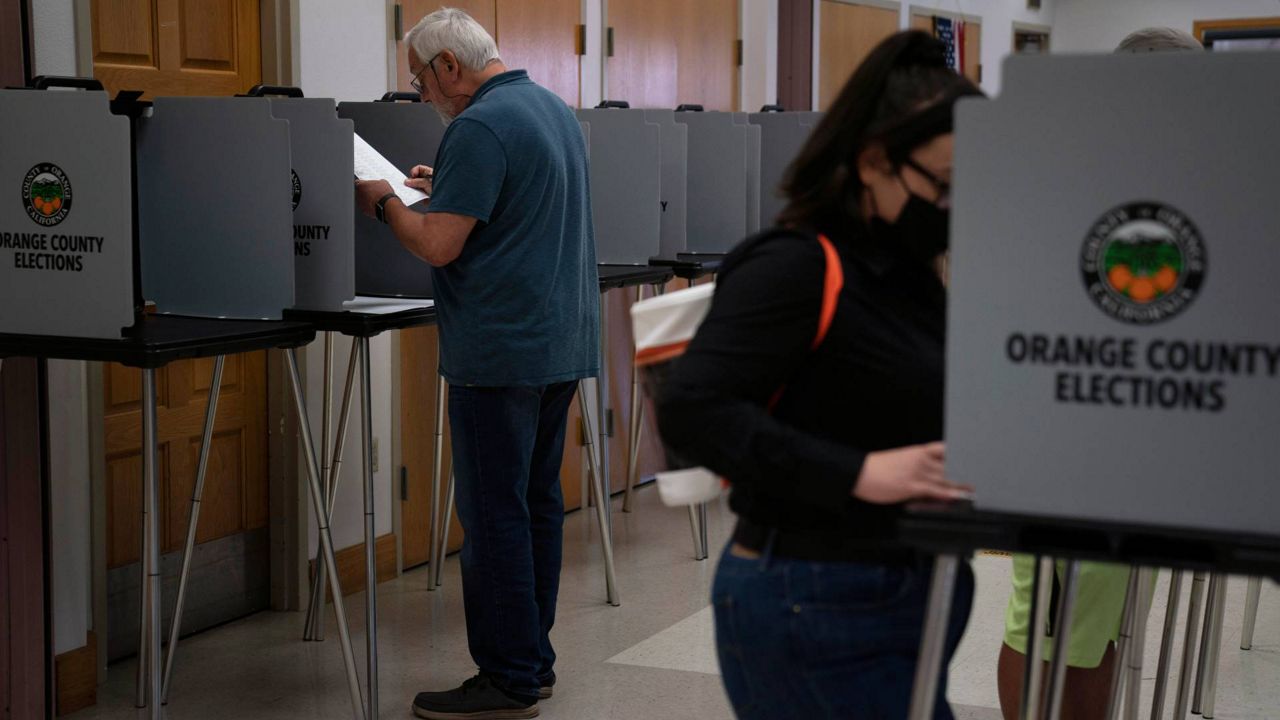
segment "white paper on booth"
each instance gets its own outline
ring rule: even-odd
[[[389,182],[396,195],[408,206],[428,199],[429,195],[419,190],[405,186],[406,175],[357,134],[354,134],[354,172],[356,177],[363,181],[382,180]]]

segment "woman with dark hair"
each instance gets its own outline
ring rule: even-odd
[[[943,471],[943,366],[946,298],[940,261],[947,248],[954,103],[981,92],[946,65],[943,43],[922,32],[903,32],[882,42],[854,73],[791,167],[783,189],[790,201],[774,229],[746,240],[727,257],[709,314],[660,393],[658,413],[661,435],[672,451],[729,479],[738,525],[718,567],[713,594],[719,659],[728,695],[741,718],[905,718],[923,624],[932,559],[894,541],[895,519],[907,500],[964,498],[970,491],[945,479]],[[967,564],[960,574],[948,632],[947,659],[957,646],[970,610],[974,580]],[[941,685],[934,718],[952,718]]]

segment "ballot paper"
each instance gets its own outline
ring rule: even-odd
[[[404,183],[407,176],[356,133],[354,139],[354,175],[362,181],[383,180],[389,182],[396,195],[408,206],[428,199],[429,195],[417,189],[408,187]]]

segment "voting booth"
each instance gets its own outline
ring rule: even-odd
[[[579,109],[577,115],[589,134],[590,185],[593,223],[596,240],[597,261],[601,264],[620,265],[648,265],[650,258],[659,254],[661,218],[661,125],[648,121],[645,110],[623,108]]]
[[[724,254],[759,226],[760,127],[746,123],[745,113],[678,111],[674,120],[688,127],[687,181],[688,215],[686,252],[690,254]]]
[[[676,122],[674,110],[645,109],[646,122],[657,124],[660,130],[660,222],[659,257],[673,259],[687,250],[688,205],[687,201],[688,173],[688,129],[685,124]]]
[[[112,114],[105,92],[60,92],[13,89],[0,91],[0,121],[6,129],[0,137],[0,184],[10,195],[0,203],[0,332],[90,338],[118,338],[135,320],[133,192],[130,119]]]
[[[762,227],[771,227],[786,204],[780,194],[781,184],[790,165],[799,154],[809,136],[822,117],[822,112],[807,112],[764,111],[749,115],[749,122],[761,128],[760,174],[760,222]]]
[[[390,94],[384,100],[372,102],[343,102],[338,105],[338,116],[353,121],[355,132],[406,175],[416,164],[434,165],[438,148],[446,129],[433,108],[419,101],[397,102],[409,96]],[[360,295],[417,298],[432,298],[430,267],[403,248],[388,226],[372,218],[361,216],[355,218],[355,291]],[[422,211],[422,206],[411,206],[414,211]]]
[[[337,118],[333,99],[287,97],[270,99],[273,117],[289,121],[292,166],[290,173],[293,254],[295,265],[295,307],[299,309],[338,311],[355,296],[354,256],[354,186],[352,182],[354,132],[352,120]]]
[[[294,263],[289,122],[274,118],[269,100],[239,98],[157,97],[150,114],[141,119],[137,134],[137,189],[143,292],[161,313],[218,318],[277,319],[294,303]]]
[[[1271,89],[1280,73],[1280,54],[1154,54],[1113,56],[1016,56],[1005,62],[1002,95],[994,100],[964,100],[957,106],[951,239],[945,430],[948,479],[975,486],[973,505],[908,507],[897,528],[903,541],[936,555],[909,718],[931,718],[952,591],[961,557],[981,547],[1035,555],[1029,627],[1047,628],[1052,604],[1058,618],[1072,618],[1082,558],[1124,563],[1132,568],[1115,660],[1111,706],[1135,718],[1143,690],[1143,658],[1154,569],[1173,567],[1154,697],[1161,708],[1167,684],[1177,680],[1175,717],[1191,712],[1212,718],[1228,573],[1280,576],[1280,484],[1275,480],[1280,463],[1280,326],[1273,317],[1280,290],[1269,278],[1280,261],[1280,207],[1272,197],[1280,182],[1280,95]],[[1054,623],[1052,661],[1041,683],[1046,638],[1040,631],[1029,633],[1023,684],[1029,697],[1043,697],[1046,717],[1056,717],[1062,701],[1071,621]],[[1171,672],[1173,632],[1184,572],[1194,571],[1180,671]],[[1204,576],[1208,579],[1198,663],[1194,660]]]
[[[1280,94],[1262,89],[1280,74],[1280,54],[1254,55],[1029,58],[1007,64],[1002,97],[962,103],[957,114],[946,425],[949,476],[977,487],[977,507],[988,510],[1214,530],[1279,535],[1280,447],[1273,436],[1280,423],[1280,287],[1270,280],[1280,261],[1280,206],[1273,197],[1280,184]]]

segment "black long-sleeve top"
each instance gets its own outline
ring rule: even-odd
[[[810,350],[819,324],[826,261],[815,233],[777,229],[746,240],[725,259],[709,313],[684,355],[674,361],[658,399],[659,431],[670,449],[690,464],[705,466],[731,481],[731,508],[748,522],[787,533],[813,536],[828,546],[851,547],[859,560],[892,543],[893,521],[900,507],[872,505],[853,498],[852,492],[867,453],[938,440],[942,438],[946,291],[933,269],[859,227],[845,235],[829,237],[841,258],[844,280],[828,335],[816,350]],[[769,401],[785,385],[780,401],[770,412]]]

